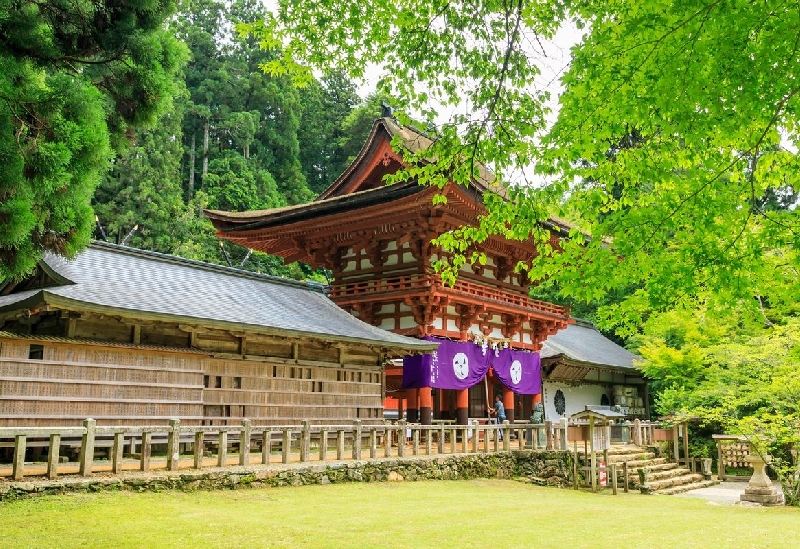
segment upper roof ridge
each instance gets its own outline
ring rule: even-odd
[[[114,252],[163,262],[172,264],[185,266],[242,278],[246,278],[290,286],[317,292],[324,293],[326,288],[325,284],[309,281],[298,281],[267,274],[253,272],[233,267],[224,266],[153,251],[146,250],[100,241],[92,241],[90,248],[104,249]]]

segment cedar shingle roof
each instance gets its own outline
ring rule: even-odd
[[[34,308],[45,303],[57,308],[91,311],[137,318],[180,322],[288,336],[307,336],[328,340],[369,344],[402,352],[429,351],[436,347],[427,342],[394,334],[362,322],[338,307],[324,294],[322,285],[293,281],[156,253],[103,243],[94,243],[72,261],[47,253],[40,266],[62,284],[0,296],[0,312]]]
[[[571,360],[595,365],[629,369],[637,369],[632,362],[641,358],[604,336],[590,323],[579,321],[574,324],[570,324],[567,328],[547,337],[542,346],[541,355],[542,359],[561,357]]]

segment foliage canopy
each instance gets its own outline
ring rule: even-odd
[[[115,2],[96,0],[26,2],[0,0],[0,123],[0,278],[18,278],[30,271],[41,253],[46,250],[70,256],[88,242],[94,224],[89,203],[93,192],[113,153],[124,149],[135,128],[151,124],[169,105],[174,75],[184,60],[184,50],[174,36],[162,27],[175,8],[174,0]]]
[[[645,319],[646,311],[671,307],[709,290],[715,303],[757,311],[761,305],[788,307],[800,292],[798,277],[798,213],[790,207],[797,200],[800,45],[796,7],[779,1],[685,2],[564,1],[522,2],[370,1],[344,4],[327,0],[281,2],[278,12],[254,28],[266,48],[284,47],[282,56],[263,65],[269,73],[292,73],[299,81],[309,76],[309,67],[335,63],[356,76],[364,74],[364,59],[373,60],[383,71],[380,89],[398,98],[401,106],[430,122],[435,145],[407,175],[425,184],[440,184],[449,178],[466,183],[479,161],[506,178],[533,165],[537,177],[512,189],[510,202],[489,199],[490,213],[473,226],[440,238],[440,242],[470,260],[471,244],[497,232],[513,238],[544,237],[538,222],[552,214],[568,215],[577,228],[556,254],[545,241],[531,275],[545,283],[557,283],[560,294],[583,300],[599,299],[609,291],[635,286],[627,299],[605,311],[607,323],[635,328]],[[567,21],[584,30],[562,79],[563,90],[555,123],[547,124],[549,93],[536,84],[546,52],[542,45]],[[777,277],[785,284],[769,284]]]

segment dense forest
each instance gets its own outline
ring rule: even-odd
[[[126,150],[113,159],[110,170],[101,178],[92,202],[97,218],[94,237],[132,246],[266,273],[299,278],[315,277],[306,265],[284,265],[282,260],[217,240],[210,223],[201,215],[203,208],[234,210],[266,209],[310,201],[336,178],[358,151],[381,108],[376,96],[361,100],[354,83],[341,72],[330,71],[297,88],[287,76],[268,76],[259,67],[277,54],[261,50],[253,38],[240,38],[234,26],[263,18],[263,7],[258,0],[237,0],[231,3],[213,0],[198,0],[185,3],[167,26],[189,51],[185,63],[174,76],[172,101],[152,128],[135,131]]]

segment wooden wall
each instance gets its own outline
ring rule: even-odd
[[[365,423],[382,423],[384,390],[382,356],[379,351],[358,344],[335,344],[314,338],[294,339],[166,323],[142,322],[84,314],[65,315],[58,312],[49,314],[58,318],[28,326],[6,325],[4,329],[19,332],[30,331],[30,336],[0,337],[0,426],[74,425],[91,416],[101,425],[119,425],[167,423],[170,418],[179,418],[184,424],[236,424],[246,417],[256,425],[294,425],[305,419],[318,423],[350,422],[358,417]],[[47,329],[37,334],[37,325]]]
[[[0,426],[79,425],[83,419],[92,417],[102,425],[130,425],[140,423],[167,423],[170,418],[177,417],[196,423],[202,419],[202,363],[204,355],[73,343],[60,341],[10,339],[2,338],[0,342]]]

